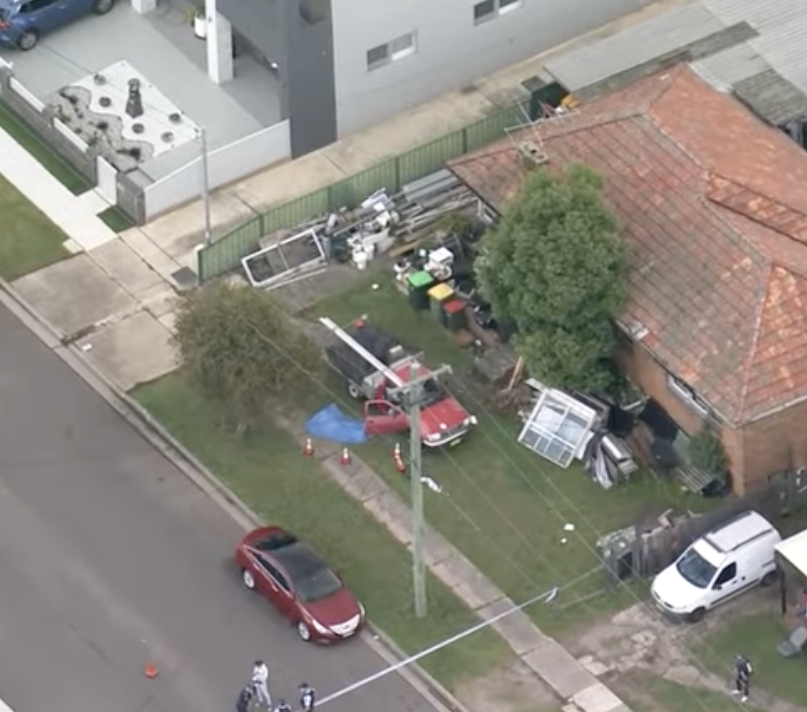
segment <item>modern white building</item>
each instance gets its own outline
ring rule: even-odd
[[[291,123],[292,152],[296,157],[443,94],[469,86],[476,80],[654,2],[650,0],[206,0],[214,45],[209,46],[210,77],[226,78],[230,44],[218,38],[231,30],[236,48],[253,53],[268,64],[277,65],[283,88],[283,112]]]

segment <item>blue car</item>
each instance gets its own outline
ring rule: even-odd
[[[115,0],[0,0],[0,44],[26,51],[33,49],[41,35],[66,25],[88,14],[104,15],[114,7]]]

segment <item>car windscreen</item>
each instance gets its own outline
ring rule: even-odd
[[[427,379],[423,384],[423,401],[421,401],[421,407],[426,407],[435,403],[445,398],[445,392],[441,384],[435,379]]]
[[[288,572],[291,578],[298,596],[302,602],[309,603],[324,599],[336,593],[342,586],[340,579],[333,573],[317,554],[305,545],[299,542],[275,551],[275,555]]]
[[[679,573],[686,581],[692,585],[702,589],[707,588],[715,576],[717,569],[710,563],[700,555],[694,547],[690,547],[678,561],[676,567]]]
[[[305,578],[295,580],[298,597],[305,603],[310,603],[325,599],[334,594],[342,588],[342,583],[334,573],[328,569],[324,567],[318,570],[310,572]]]

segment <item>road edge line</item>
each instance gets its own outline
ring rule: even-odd
[[[261,517],[253,510],[146,410],[89,361],[83,352],[73,344],[64,345],[60,332],[41,315],[4,279],[0,277],[0,304],[5,306],[36,336],[139,434],[201,491],[211,499],[246,531],[264,523]],[[445,712],[471,712],[466,706],[418,664],[414,663],[409,667],[400,668],[397,673],[434,707]],[[408,657],[383,630],[368,620],[366,630],[360,635],[361,639],[390,666]]]

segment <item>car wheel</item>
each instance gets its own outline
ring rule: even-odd
[[[103,15],[109,12],[112,8],[114,4],[114,0],[96,0],[93,4],[93,12],[98,15]]]
[[[352,383],[348,383],[347,390],[350,397],[356,400],[361,400],[363,396],[361,389],[357,385]]]
[[[35,30],[31,30],[22,33],[17,40],[17,45],[20,50],[24,51],[28,51],[34,48],[38,41],[38,34]]]
[[[774,584],[778,579],[778,573],[775,571],[770,571],[763,577],[760,583],[761,587],[768,587]]]
[[[692,623],[696,623],[702,620],[706,613],[706,609],[702,607],[696,609],[691,613],[687,617],[687,622]]]
[[[246,569],[242,569],[242,581],[245,587],[250,590],[255,590],[256,586],[256,582],[254,576],[250,570]]]
[[[307,624],[303,621],[299,621],[296,626],[298,634],[303,641],[308,642],[311,640],[311,631]]]

